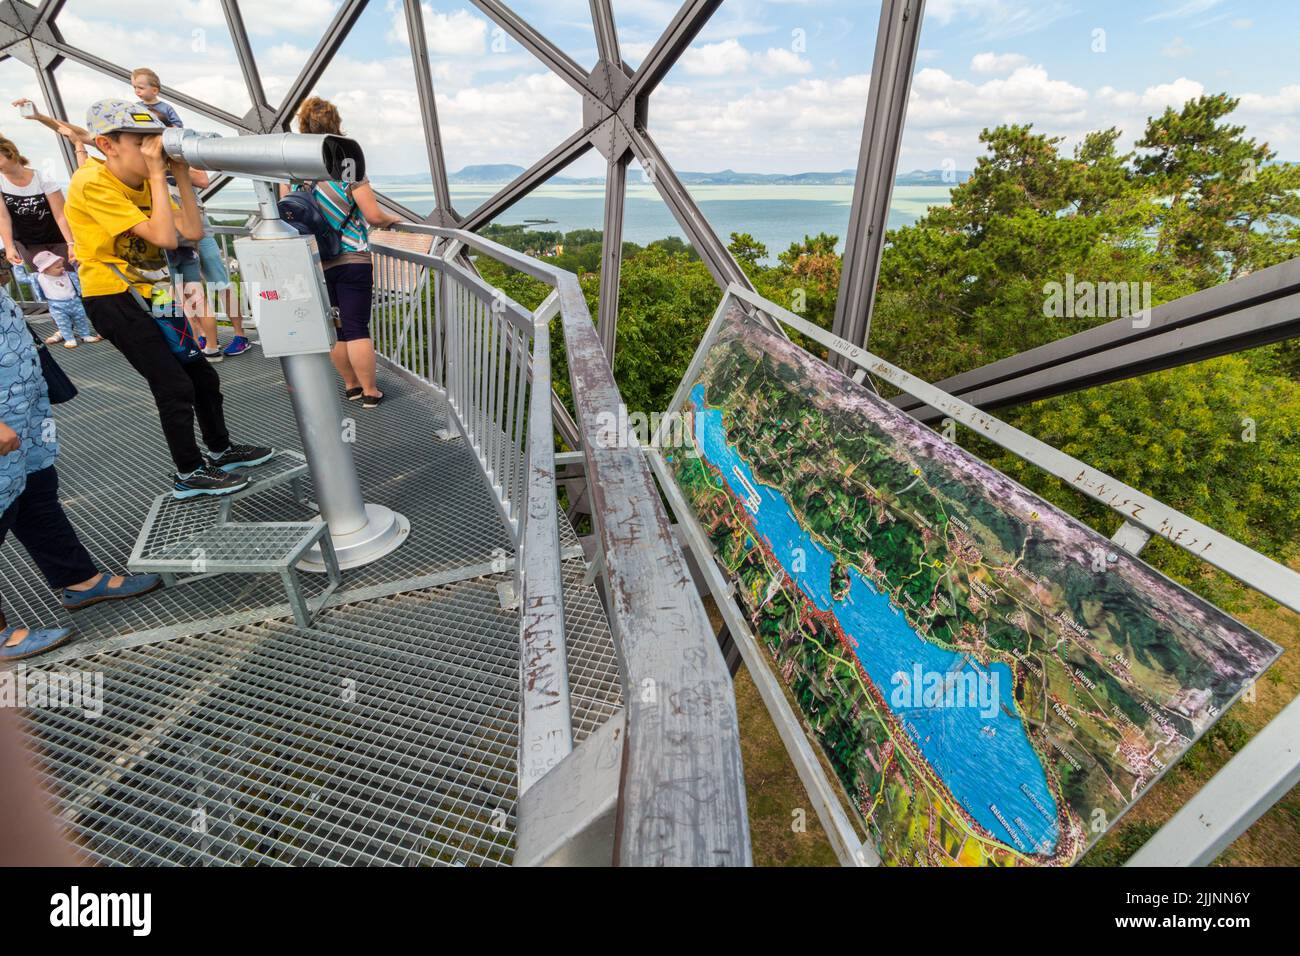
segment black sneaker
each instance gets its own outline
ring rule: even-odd
[[[274,454],[274,449],[269,447],[232,444],[228,449],[219,454],[213,454],[209,452],[206,456],[210,465],[223,471],[230,472],[240,468],[253,467],[267,462]]]
[[[242,490],[249,484],[248,479],[236,477],[219,468],[207,465],[186,476],[178,474],[174,476],[173,496],[179,500],[201,496],[217,496],[229,494]]]

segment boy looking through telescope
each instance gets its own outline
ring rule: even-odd
[[[186,161],[164,156],[160,135],[166,127],[149,110],[124,100],[110,99],[94,102],[87,112],[87,127],[104,160],[86,159],[72,177],[65,212],[74,238],[86,311],[97,332],[111,342],[147,381],[157,405],[163,432],[176,468],[172,493],[178,498],[230,494],[249,483],[231,472],[268,461],[272,448],[232,443],[226,427],[220,382],[216,372],[197,349],[170,344],[151,308],[154,284],[166,280],[165,250],[176,249],[179,235],[196,242],[205,232]],[[168,192],[168,169],[179,187],[179,207],[175,208]],[[201,454],[193,432],[196,416],[208,452]]]

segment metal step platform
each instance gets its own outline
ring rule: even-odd
[[[267,463],[247,470],[248,486],[238,492],[220,497],[178,499],[167,491],[155,498],[126,566],[134,573],[160,572],[169,588],[224,574],[277,574],[282,581],[296,623],[307,627],[341,582],[341,572],[325,523],[319,519],[307,522],[278,521],[232,522],[230,518],[234,502],[285,484],[291,485],[293,500],[304,507],[312,507],[303,499],[302,484],[309,471],[305,458],[295,451],[278,451]],[[295,570],[306,554],[319,543],[329,584],[310,602],[305,598]]]
[[[303,627],[308,626],[315,614],[322,610],[341,581],[341,572],[325,521],[312,522],[223,522],[195,532],[186,538],[175,541],[130,564],[132,571],[162,573],[170,587],[221,574],[277,574],[283,583],[296,622]],[[328,585],[311,603],[306,600],[298,581],[296,568],[308,551],[319,544],[327,570]],[[181,572],[190,572],[188,577],[176,578]]]

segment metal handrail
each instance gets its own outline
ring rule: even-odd
[[[403,222],[397,231],[425,234],[447,242],[438,254],[445,282],[457,254],[466,246],[550,285],[553,291],[536,313],[538,336],[556,313],[561,322],[611,626],[620,666],[626,728],[618,787],[615,857],[623,865],[748,865],[751,861],[745,793],[734,697],[730,677],[638,440],[630,433],[609,439],[609,421],[619,419],[620,395],[576,275],[465,231]],[[569,752],[569,717],[552,696],[553,687],[529,683],[529,670],[554,679],[557,657],[547,657],[548,644],[563,650],[562,594],[545,594],[551,564],[558,568],[558,545],[545,529],[555,529],[554,462],[548,433],[546,452],[530,441],[529,490],[522,551],[523,681],[521,708],[521,795]],[[529,437],[540,441],[544,381],[549,384],[549,369],[534,368]],[[462,352],[448,355],[448,363],[466,360]],[[551,488],[548,502],[533,489]],[[533,360],[550,360],[535,347]],[[521,813],[520,829],[533,823]]]

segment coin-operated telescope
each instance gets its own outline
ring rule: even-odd
[[[183,128],[169,128],[162,133],[163,150],[170,157],[183,160],[196,169],[267,181],[302,180],[327,180],[359,182],[365,179],[365,160],[361,147],[355,140],[335,135],[285,133],[229,137]]]
[[[320,510],[342,569],[367,564],[395,550],[409,536],[409,521],[386,507],[364,502],[350,442],[345,441],[335,372],[328,356],[337,339],[315,238],[302,234],[280,219],[275,183],[291,180],[359,182],[365,178],[365,158],[358,143],[342,136],[285,133],[228,137],[172,127],[161,134],[166,155],[186,161],[192,168],[254,180],[261,216],[250,237],[234,241],[242,279],[266,356],[280,358]],[[320,554],[310,552],[299,566],[307,570],[326,570]]]

